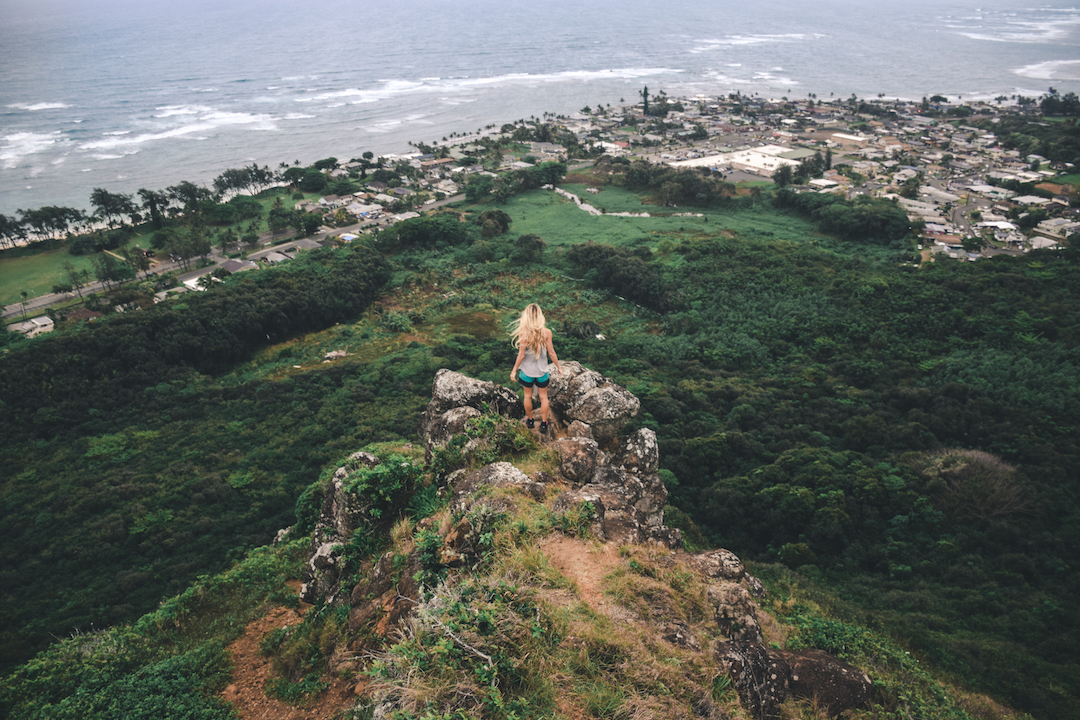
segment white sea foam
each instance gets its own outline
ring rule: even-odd
[[[155,118],[167,118],[180,115],[194,115],[205,112],[211,111],[211,108],[205,106],[183,105],[181,106],[163,106],[155,108],[159,113],[154,115]]]
[[[59,131],[48,133],[36,133],[24,132],[11,134],[3,137],[0,146],[0,167],[7,169],[15,168],[24,157],[53,149],[59,144],[67,142]]]
[[[142,133],[131,135],[113,136],[106,139],[84,142],[79,145],[80,150],[114,151],[119,148],[128,148],[150,142],[178,138],[184,138],[196,140],[204,140],[208,138],[206,134],[220,127],[235,126],[247,126],[256,130],[273,130],[277,128],[272,116],[219,111],[215,111],[208,108],[194,122],[158,132]],[[173,114],[182,115],[189,114],[185,112]]]
[[[1019,76],[1035,79],[1054,80],[1080,80],[1080,60],[1062,60],[1058,61],[1049,61],[1030,65],[1019,68],[1014,71]]]
[[[1063,11],[1069,13],[1066,17],[1045,19],[1023,20],[988,20],[985,25],[979,25],[973,28],[969,25],[945,25],[948,29],[964,37],[976,40],[1009,43],[1052,43],[1067,38],[1080,23],[1080,10],[1070,9]]]
[[[383,80],[381,86],[368,89],[351,88],[323,93],[312,98],[293,98],[298,102],[307,102],[311,100],[325,100],[348,99],[349,104],[362,104],[382,101],[413,94],[458,92],[476,89],[498,88],[567,82],[588,82],[598,80],[624,79],[631,80],[684,72],[680,69],[664,68],[616,68],[596,70],[579,70],[550,73],[509,73],[496,76],[429,78],[425,81]],[[470,102],[476,99],[464,99]]]
[[[826,37],[821,34],[791,33],[784,34],[736,34],[720,38],[711,39],[707,38],[696,40],[696,45],[688,50],[691,54],[696,54],[713,51],[727,47],[747,46],[768,43],[784,43]]]
[[[7,105],[6,107],[34,112],[45,110],[62,109],[70,107],[68,104],[60,102],[40,102],[42,103],[30,104],[17,103]]]
[[[285,115],[283,119],[286,120],[291,120],[312,119],[318,117],[315,115],[299,113],[290,113]]]

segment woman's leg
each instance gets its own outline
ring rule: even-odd
[[[532,395],[533,391],[532,387],[524,387],[524,408],[526,417],[531,419],[533,411],[532,402]],[[546,390],[542,390],[542,398],[547,398],[546,397]],[[544,399],[542,407],[546,407],[546,400]]]
[[[546,423],[548,420],[549,411],[548,394],[548,387],[541,387],[539,390],[539,394],[541,405],[541,421]],[[530,398],[527,397],[526,406],[528,412],[531,405],[529,402]]]

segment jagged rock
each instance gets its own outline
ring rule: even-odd
[[[444,446],[452,437],[465,431],[468,420],[483,415],[480,411],[470,406],[453,407],[432,420],[428,429],[425,446],[425,462],[430,462],[435,449]]]
[[[371,508],[371,502],[345,490],[345,483],[350,474],[363,467],[373,467],[379,464],[379,459],[370,453],[359,452],[349,456],[343,465],[336,470],[325,495],[319,519],[313,532],[308,561],[303,574],[300,596],[304,602],[314,603],[323,598],[334,603],[339,593],[340,571],[338,557],[343,545],[366,519]]]
[[[700,644],[685,622],[675,620],[661,626],[661,637],[668,642],[679,647],[696,651],[702,650]]]
[[[775,651],[769,653],[784,661],[790,669],[789,688],[792,696],[812,700],[832,717],[836,717],[842,712],[865,705],[869,700],[873,682],[866,673],[821,650],[811,649],[797,652]]]
[[[579,421],[590,426],[593,437],[604,446],[612,444],[629,419],[636,415],[640,407],[640,400],[625,388],[617,384],[595,371],[584,368],[580,363],[570,361],[561,363],[562,372],[553,374],[548,394],[551,410],[567,422]]]
[[[694,568],[702,575],[709,578],[737,581],[742,579],[745,575],[745,569],[739,558],[733,553],[725,549],[720,549],[711,551],[705,551],[687,556],[686,562]]]
[[[620,543],[637,544],[652,540],[673,548],[681,545],[681,532],[663,525],[663,516],[667,493],[658,475],[638,476],[627,472],[621,468],[605,465],[599,467],[589,483],[579,489],[563,492],[556,501],[557,505],[568,508],[578,506],[583,502],[591,502],[596,506],[602,531],[598,537]]]
[[[437,372],[432,385],[432,398],[421,417],[420,428],[420,436],[426,440],[429,436],[433,423],[449,409],[467,406],[480,411],[485,405],[498,414],[513,418],[523,417],[524,412],[516,393],[506,387],[490,382],[482,381],[444,368]]]
[[[647,474],[657,473],[659,466],[659,449],[655,433],[652,429],[643,428],[623,439],[618,450],[611,463],[621,466],[632,473]]]
[[[598,494],[582,490],[560,493],[552,503],[551,510],[554,515],[563,515],[579,511],[585,502],[592,506],[592,514],[588,519],[588,530],[590,535],[601,542],[608,540],[605,528],[605,507],[602,499]]]
[[[721,631],[731,640],[745,645],[762,644],[763,639],[754,603],[745,587],[732,582],[723,582],[708,586],[707,596],[714,611],[715,620]]]
[[[384,554],[368,575],[366,580],[353,587],[350,596],[349,628],[354,632],[367,626],[378,636],[385,637],[406,618],[410,615],[419,598],[420,587],[415,577],[421,568],[419,557],[414,551],[400,571],[400,579],[395,583],[393,579],[395,574],[395,557],[393,553]]]
[[[578,420],[574,420],[569,425],[566,430],[567,437],[579,437],[593,439],[592,431],[590,426]]]
[[[782,658],[771,657],[760,643],[731,642],[718,644],[715,653],[716,659],[731,677],[742,704],[748,715],[756,720],[778,720],[780,716],[780,705],[787,698],[789,670]]]
[[[559,473],[568,480],[575,483],[587,483],[594,474],[598,463],[603,462],[603,454],[595,440],[582,437],[565,437],[555,441],[554,445],[560,455]]]
[[[540,502],[544,496],[544,486],[534,481],[509,462],[497,462],[486,466],[464,477],[455,487],[451,505],[454,512],[463,514],[472,506],[474,493],[483,486],[494,487],[513,487]],[[483,498],[486,503],[491,504],[491,498]]]

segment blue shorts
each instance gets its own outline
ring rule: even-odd
[[[529,388],[535,386],[540,388],[544,388],[548,387],[550,380],[550,373],[546,373],[542,376],[538,378],[533,378],[519,371],[518,380],[523,386]]]

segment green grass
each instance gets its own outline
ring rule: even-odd
[[[756,208],[747,208],[734,212],[724,207],[714,208],[687,207],[674,209],[642,204],[639,195],[619,188],[606,188],[598,194],[579,193],[596,207],[605,207],[611,212],[622,211],[659,213],[651,217],[623,217],[608,215],[594,216],[580,209],[570,201],[549,191],[537,190],[520,194],[500,207],[511,216],[513,223],[510,233],[515,236],[530,233],[539,234],[551,248],[593,241],[622,247],[646,244],[652,247],[666,237],[677,239],[730,230],[741,236],[762,236],[799,242],[822,239],[811,223],[795,216],[775,212],[763,198]],[[700,213],[701,217],[676,216],[679,212]],[[583,189],[584,185],[569,185],[570,192]]]
[[[70,256],[65,248],[12,257],[7,251],[0,256],[0,304],[5,306],[21,301],[21,291],[27,291],[30,297],[35,297],[52,292],[52,286],[64,280],[62,266],[65,261],[70,261],[78,270],[86,269],[92,271],[90,256]]]
[[[1052,182],[1071,185],[1080,185],[1080,173],[1072,173],[1074,174],[1064,175],[1054,178]]]

